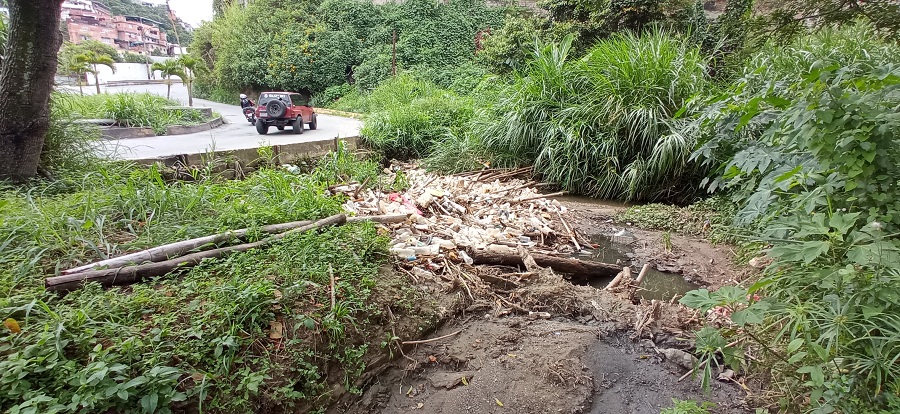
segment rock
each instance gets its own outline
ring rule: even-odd
[[[698,362],[697,358],[687,352],[678,349],[670,348],[660,349],[659,352],[664,355],[667,361],[681,367],[689,370],[694,368]]]
[[[452,389],[464,383],[468,384],[474,376],[474,371],[463,371],[459,372],[447,372],[431,374],[428,379],[429,382],[432,387],[437,388]]]
[[[758,269],[763,269],[769,265],[770,261],[767,257],[763,256],[758,256],[760,257],[755,257],[751,259],[750,258],[749,265],[752,267]]]

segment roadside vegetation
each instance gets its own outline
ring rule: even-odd
[[[180,275],[137,286],[104,290],[98,284],[63,296],[44,293],[43,278],[69,267],[165,243],[237,228],[317,218],[340,212],[341,198],[323,196],[326,187],[346,178],[363,179],[377,175],[377,164],[357,160],[342,152],[322,159],[308,174],[294,174],[280,168],[263,166],[246,180],[228,181],[206,171],[196,171],[194,182],[172,182],[163,170],[100,162],[85,173],[61,174],[56,180],[0,190],[3,218],[0,222],[0,312],[6,321],[0,366],[0,407],[11,412],[167,412],[174,411],[247,412],[263,407],[280,410],[313,409],[327,402],[334,384],[353,392],[364,367],[364,355],[382,352],[383,332],[370,332],[384,305],[373,299],[379,270],[387,257],[387,241],[372,224],[353,224],[285,238],[270,247],[203,263]],[[412,292],[401,290],[389,293],[396,313],[401,311]]]
[[[52,106],[56,119],[67,121],[76,121],[80,119],[113,119],[119,127],[145,127],[152,128],[157,135],[164,135],[168,126],[199,124],[205,120],[201,112],[188,109],[164,109],[171,106],[181,106],[178,102],[152,94],[121,93],[78,96],[74,93],[58,92],[53,95]]]
[[[364,114],[363,140],[385,158],[420,159],[430,169],[451,174],[491,167],[533,167],[538,179],[572,193],[641,203],[615,219],[660,231],[703,236],[716,243],[738,244],[765,269],[735,286],[689,292],[680,302],[713,317],[695,335],[696,374],[707,386],[724,366],[760,380],[767,390],[751,402],[775,412],[888,414],[900,411],[900,201],[897,160],[900,155],[900,49],[896,41],[900,11],[890,2],[845,3],[828,0],[786,0],[762,10],[753,1],[732,1],[717,20],[706,17],[701,4],[681,1],[594,2],[560,0],[540,1],[541,12],[468,0],[415,0],[377,5],[367,1],[256,0],[249,3],[216,1],[217,18],[194,31],[192,79],[197,96],[234,103],[236,94],[281,88],[310,94],[315,105]],[[330,185],[352,181],[377,183],[381,165],[338,151],[298,174],[265,162],[244,180],[228,181],[204,168],[189,171],[191,182],[173,180],[164,169],[96,161],[83,151],[98,132],[73,121],[86,118],[112,118],[127,126],[147,126],[160,133],[170,124],[200,121],[192,113],[160,109],[175,102],[147,95],[53,95],[52,122],[41,159],[44,181],[0,186],[0,314],[5,326],[0,344],[0,409],[12,412],[196,412],[309,411],[325,406],[336,384],[353,393],[366,358],[397,339],[391,333],[364,330],[385,319],[377,295],[388,242],[372,225],[355,224],[283,239],[270,248],[213,260],[151,284],[105,290],[94,286],[63,296],[45,294],[42,279],[69,267],[165,243],[237,228],[317,218],[340,212],[344,197],[323,195]],[[84,76],[120,57],[95,44],[62,49],[60,70]],[[705,412],[708,404],[675,400],[665,412]],[[387,297],[412,313],[413,292],[402,289]],[[331,304],[331,275],[337,275]]]

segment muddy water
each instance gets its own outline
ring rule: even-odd
[[[639,295],[646,300],[669,300],[676,295],[682,295],[687,292],[698,288],[698,286],[685,280],[682,275],[673,273],[659,271],[651,267],[642,285],[643,290],[639,290]],[[574,256],[583,260],[593,260],[608,263],[619,263],[632,266],[633,271],[638,271],[643,265],[641,261],[632,259],[632,250],[626,245],[614,242],[606,235],[595,235],[590,238],[591,242],[599,246],[599,248],[589,251],[589,254],[581,254]],[[585,284],[601,289],[605,287],[613,278],[594,278]]]

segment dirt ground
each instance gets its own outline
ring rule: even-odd
[[[513,286],[488,286],[475,276],[414,281],[422,291],[430,293],[444,320],[434,332],[426,332],[419,341],[396,342],[393,358],[376,367],[371,366],[360,396],[346,394],[328,413],[397,413],[416,412],[439,413],[658,413],[673,399],[716,402],[713,413],[750,413],[740,378],[729,382],[714,381],[708,393],[701,389],[698,378],[680,378],[689,371],[690,363],[673,356],[692,349],[690,330],[695,329],[698,315],[674,302],[641,300],[633,289],[605,291],[589,286],[574,285],[548,269],[539,269],[536,277],[520,280]],[[633,266],[648,263],[662,270],[680,274],[698,285],[716,287],[743,279],[750,271],[731,265],[732,251],[726,246],[713,246],[701,240],[674,236],[670,252],[662,246],[659,233],[629,228],[636,238],[631,257]],[[565,202],[573,212],[573,225],[584,235],[611,234],[623,227],[611,221],[619,206]],[[496,268],[469,268],[467,273],[496,272]]]

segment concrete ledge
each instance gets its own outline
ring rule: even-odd
[[[193,111],[197,111],[201,113],[204,118],[208,118],[212,117],[212,108],[206,107],[200,107],[178,106],[167,106],[162,108],[165,110],[172,110]]]
[[[337,116],[348,118],[359,119],[363,119],[363,114],[348,112],[316,107],[314,112],[322,114]]]
[[[152,128],[134,127],[129,128],[109,127],[107,128],[101,128],[101,137],[108,139],[124,139],[135,138],[152,137],[156,136]]]
[[[161,79],[156,79],[152,80],[148,79],[149,80],[126,80],[112,81],[104,82],[108,86],[126,86],[135,85],[158,84],[166,84],[167,80]],[[180,84],[183,82],[179,79],[171,79],[172,84]],[[101,84],[104,84],[102,81]]]
[[[132,160],[130,161],[143,165],[152,165],[158,163],[168,167],[180,166],[190,166],[203,165],[215,159],[236,161],[243,165],[256,165],[260,160],[258,148],[248,148],[235,150],[218,151],[214,153],[194,154],[185,154],[162,157]],[[343,142],[348,150],[355,150],[359,148],[360,137],[347,137],[343,138],[320,141],[304,142],[272,146],[273,158],[272,162],[278,164],[291,163],[305,159],[321,157],[336,149],[337,142]]]
[[[210,130],[222,125],[224,123],[223,118],[219,117],[210,121],[197,125],[184,126],[180,125],[176,125],[167,127],[166,135],[181,135],[188,134]]]
[[[112,119],[78,119],[73,121],[74,124],[85,125],[89,125],[110,126],[116,124],[116,120]]]

